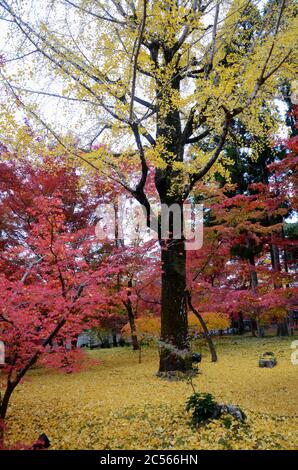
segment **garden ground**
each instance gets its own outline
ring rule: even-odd
[[[280,339],[276,338],[260,339],[236,337],[216,339],[219,358],[219,363],[211,363],[207,349],[203,348],[203,360],[200,366],[201,373],[193,381],[196,391],[211,392],[219,402],[238,404],[247,413],[247,423],[243,425],[232,419],[224,419],[213,421],[197,430],[192,430],[188,424],[189,417],[185,411],[185,401],[192,392],[191,385],[184,381],[171,382],[155,377],[159,353],[153,348],[144,348],[142,352],[142,363],[138,364],[138,354],[125,347],[106,350],[95,350],[87,354],[99,360],[99,364],[90,364],[86,370],[68,375],[43,369],[33,370],[26,381],[16,391],[9,410],[7,440],[11,443],[18,441],[33,442],[41,432],[45,432],[51,441],[51,449],[298,449],[298,410],[297,403],[298,367],[290,362],[292,339]],[[258,367],[259,354],[273,350],[279,363],[274,369],[262,369]]]

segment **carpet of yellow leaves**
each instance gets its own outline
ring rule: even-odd
[[[211,392],[219,402],[239,404],[249,418],[244,426],[233,420],[227,429],[224,420],[216,420],[194,432],[187,424],[189,417],[184,409],[185,400],[193,391],[185,381],[171,382],[155,377],[159,355],[156,350],[149,348],[142,350],[142,364],[138,364],[138,355],[127,348],[119,348],[111,350],[97,350],[90,353],[92,357],[99,359],[102,363],[76,374],[65,375],[56,372],[38,369],[31,372],[29,378],[15,393],[9,411],[7,438],[10,443],[18,441],[31,442],[43,431],[51,440],[51,449],[298,449],[297,368],[290,361],[290,340],[273,338],[264,339],[242,338],[218,338],[219,363],[214,364],[210,362],[208,351],[203,348],[202,373],[193,380],[197,391]],[[274,351],[279,363],[274,369],[262,369],[258,367],[259,354],[266,351]]]

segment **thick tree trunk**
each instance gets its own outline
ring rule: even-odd
[[[156,79],[156,100],[157,112],[156,141],[160,140],[163,145],[163,150],[160,155],[165,163],[165,167],[155,169],[155,185],[160,199],[160,203],[170,209],[173,204],[180,207],[181,215],[181,230],[178,236],[174,236],[173,215],[169,215],[169,230],[167,234],[159,232],[159,236],[162,250],[161,256],[162,266],[161,297],[161,325],[160,362],[159,373],[176,371],[185,372],[192,369],[191,356],[189,350],[187,311],[187,305],[185,293],[186,285],[186,257],[184,241],[183,218],[184,186],[184,177],[181,171],[175,167],[174,163],[183,162],[184,156],[185,136],[182,131],[181,115],[177,106],[168,106],[172,99],[180,90],[181,77],[173,65],[173,74],[166,87],[162,78]],[[170,64],[174,56],[173,50],[167,47],[162,50],[164,56],[165,68]],[[157,64],[158,48],[151,51],[151,59]],[[192,123],[188,123],[191,128]]]
[[[191,359],[189,351],[188,328],[186,301],[185,295],[186,283],[186,255],[184,241],[172,239],[162,245],[162,281],[161,304],[161,334],[160,363],[159,372],[176,371],[186,372],[192,368]]]

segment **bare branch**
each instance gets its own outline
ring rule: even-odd
[[[9,59],[5,59],[5,63],[9,63],[15,61],[20,60],[24,58],[37,52],[39,51],[36,49],[34,50],[29,52],[13,58]]]
[[[23,92],[33,94],[43,95],[56,98],[65,100],[70,101],[80,102],[84,103],[91,104],[94,106],[101,106],[101,104],[99,103],[93,102],[89,100],[82,98],[76,98],[68,96],[61,95],[57,93],[47,92],[40,90],[33,90],[25,88],[14,86],[16,85],[11,85],[13,89]]]
[[[114,5],[116,8],[119,14],[125,18],[126,18],[127,15],[126,14],[122,6],[120,1],[118,0],[111,0]]]
[[[98,19],[114,23],[121,25],[123,25],[126,23],[123,21],[121,21],[114,18],[110,16],[110,17],[103,16],[93,12],[90,10],[81,6],[76,4],[73,2],[69,0],[65,0],[66,3],[70,5],[79,10],[91,15],[92,16]]]
[[[142,43],[145,26],[146,21],[147,7],[147,0],[143,0],[143,9],[142,22],[141,20],[138,36],[138,40],[135,53],[134,55],[133,64],[132,84],[131,89],[131,98],[129,115],[129,119],[131,122],[132,118],[133,112],[133,107],[135,91],[136,84],[137,68],[138,58],[140,50]]]
[[[42,261],[44,257],[42,256],[32,262],[31,262],[29,266],[24,274],[21,279],[21,283],[25,284],[26,280],[30,274],[34,266],[38,264]]]
[[[215,13],[213,26],[212,33],[212,39],[210,55],[205,71],[205,79],[207,79],[212,69],[214,56],[216,48],[216,42],[217,28],[219,15],[220,7],[220,0],[217,0],[216,8]]]
[[[36,31],[26,22],[19,17],[6,2],[2,2],[2,5],[6,10],[14,19],[15,23],[23,33],[28,40],[35,46],[37,51],[46,57],[67,73],[74,78],[74,74],[70,72],[67,68],[66,63],[72,66],[80,72],[83,72],[87,76],[92,79],[97,83],[104,84],[110,84],[115,83],[107,77],[103,76],[99,77],[90,72],[91,67],[86,64],[82,63],[80,64],[72,60],[61,50],[57,49],[57,47],[52,44],[42,35]],[[30,35],[30,33],[36,38],[38,39],[55,54],[59,57],[62,57],[62,62],[60,59],[60,62],[56,59],[48,54],[45,50],[40,48]],[[68,52],[65,46],[62,47]]]
[[[268,64],[272,55],[275,46],[276,38],[276,37],[278,33],[284,8],[285,8],[286,0],[282,0],[280,7],[279,13],[275,27],[273,40],[266,59],[264,63],[258,80],[259,82],[263,82],[264,80],[264,75]]]
[[[105,124],[100,130],[93,138],[90,142],[89,145],[89,146],[91,150],[92,146],[99,136],[107,129],[111,128],[111,125]]]
[[[135,101],[140,104],[154,111],[158,110],[157,109],[156,106],[155,106],[151,103],[141,98],[135,96],[133,97],[134,101]]]
[[[197,136],[190,138],[184,143],[188,144],[193,144],[198,142],[210,134],[210,129],[208,129],[206,130]]]
[[[146,161],[143,147],[140,136],[139,129],[137,124],[132,124],[132,130],[134,134],[136,142],[140,157],[142,169],[142,173],[141,178],[136,188],[136,191],[144,189],[148,173],[148,167]]]
[[[1,320],[12,325],[14,325],[14,324],[11,320],[7,319],[1,312],[0,316],[0,320]]]
[[[293,51],[293,49],[290,49],[289,51],[277,65],[269,72],[263,77],[264,82],[268,80],[284,63],[289,57]]]

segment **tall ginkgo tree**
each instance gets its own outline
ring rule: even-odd
[[[19,107],[23,107],[63,146],[70,147],[74,142],[73,157],[119,182],[147,210],[147,224],[154,222],[160,238],[162,268],[160,372],[185,371],[191,367],[188,350],[186,262],[185,240],[183,230],[179,238],[173,238],[173,218],[169,217],[169,231],[167,237],[161,238],[160,219],[153,210],[146,183],[149,173],[153,171],[158,202],[168,208],[174,204],[181,209],[198,181],[208,178],[225,167],[224,147],[233,123],[240,118],[247,128],[261,134],[270,127],[274,128],[274,121],[263,123],[257,118],[265,102],[275,106],[279,81],[295,77],[295,42],[297,38],[296,0],[48,0],[24,2],[0,0],[1,18],[5,21],[8,37],[1,73],[4,87]],[[62,131],[60,115],[53,110],[54,99],[64,101],[63,113],[69,107],[74,122],[72,133],[71,119],[62,123],[70,126],[68,132]],[[41,96],[50,100],[51,109],[47,100],[40,100]],[[258,145],[251,150],[257,154]]]

